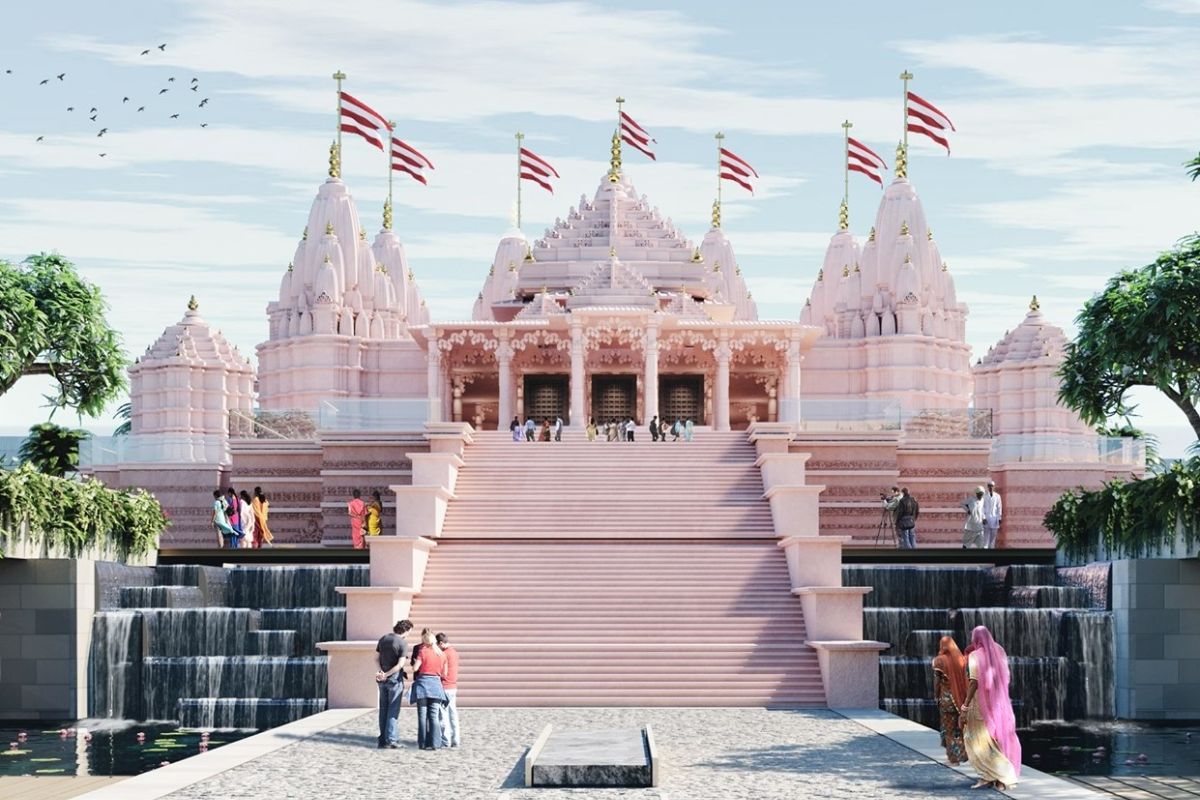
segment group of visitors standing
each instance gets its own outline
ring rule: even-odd
[[[373,491],[369,502],[364,502],[360,489],[353,489],[352,498],[347,505],[349,517],[352,544],[355,549],[364,549],[366,545],[364,534],[364,527],[367,536],[375,536],[381,534],[382,506],[381,495],[379,491]]]
[[[986,485],[975,488],[974,496],[964,501],[961,506],[966,516],[963,529],[963,548],[969,549],[978,548],[992,549],[996,546],[1003,510],[1001,497],[993,480],[988,480]],[[890,515],[896,534],[898,547],[905,549],[915,549],[917,545],[916,531],[920,510],[919,502],[910,493],[908,488],[893,486],[889,494],[880,496],[886,514]]]
[[[260,548],[265,544],[272,544],[273,538],[268,524],[269,510],[269,500],[260,487],[254,487],[253,497],[245,490],[238,492],[231,487],[222,492],[218,489],[213,491],[212,524],[217,534],[218,547],[231,549],[244,548]]]
[[[531,416],[522,426],[519,417],[514,416],[510,424],[512,442],[561,441],[564,424],[562,417],[556,417],[553,423],[546,417],[539,426]],[[586,440],[590,442],[598,440],[632,442],[636,440],[637,424],[631,416],[624,419],[611,418],[603,423],[591,418],[585,428]],[[652,441],[666,441],[669,435],[672,441],[693,441],[694,424],[691,419],[683,420],[677,419],[671,425],[655,416],[648,424],[648,431]]]
[[[970,644],[964,654],[951,636],[941,637],[938,655],[932,660],[935,699],[938,705],[941,742],[953,766],[968,760],[980,777],[973,788],[992,787],[1002,790],[1015,786],[1021,770],[1021,745],[1016,733],[1016,723],[1009,692],[1010,673],[1007,655],[984,625],[973,628]]]
[[[447,747],[458,747],[461,741],[457,710],[458,654],[445,633],[435,633],[427,628],[422,630],[420,641],[411,651],[404,637],[414,626],[408,619],[397,621],[391,632],[380,638],[376,650],[377,670],[375,676],[379,693],[379,732],[377,748],[399,748],[398,718],[404,691],[405,678],[411,676],[410,704],[417,706],[417,747],[422,750],[435,750]]]
[[[552,424],[548,418],[544,418],[540,426],[535,421],[532,417],[527,418],[525,425],[521,424],[518,417],[514,416],[510,424],[510,431],[513,442],[529,441],[561,441],[562,431],[564,426],[564,422],[561,416],[557,417]]]

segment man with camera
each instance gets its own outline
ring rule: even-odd
[[[916,526],[919,515],[919,504],[906,487],[901,488],[896,495],[897,489],[893,486],[891,495],[882,498],[885,508],[892,511],[898,535],[898,546],[903,549],[916,549]]]

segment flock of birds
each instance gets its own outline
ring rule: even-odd
[[[102,138],[109,133],[109,128],[100,120],[101,110],[98,106],[91,106],[86,115],[91,122],[100,125],[95,136]],[[38,86],[48,86],[55,80],[66,83],[67,73],[63,72],[40,80]],[[160,98],[175,89],[176,76],[167,77],[168,86],[158,90],[157,95]],[[192,77],[187,87],[176,94],[189,90],[199,96],[200,89],[199,78]],[[165,52],[168,44],[164,43],[154,48],[147,48],[139,54],[144,57],[152,54],[155,49],[161,52]],[[203,97],[197,104],[197,108],[205,110],[211,100],[207,97]],[[130,96],[122,96],[120,102],[123,107],[134,101]],[[147,111],[148,105],[137,105],[135,114]],[[181,112],[169,114],[169,119],[176,120],[181,118]],[[76,105],[66,106],[66,112],[76,113]],[[38,135],[35,141],[39,144],[45,140],[45,135]],[[4,70],[6,76],[14,75],[13,69],[9,68]],[[200,128],[208,128],[208,122],[201,121]],[[98,156],[104,159],[109,153],[101,151]]]

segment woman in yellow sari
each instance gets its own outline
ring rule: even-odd
[[[1009,694],[1010,674],[1006,652],[995,642],[987,627],[979,626],[972,630],[972,648],[968,658],[968,686],[966,699],[961,709],[964,743],[970,763],[981,778],[972,788],[992,787],[1002,790],[1013,787],[1017,782],[1021,766],[1021,746],[1016,733],[1015,719]]]
[[[381,532],[382,505],[381,496],[378,491],[374,491],[370,502],[367,506],[366,515],[367,536],[378,536]]]
[[[256,523],[255,527],[257,532],[253,546],[260,549],[263,544],[272,544],[273,536],[268,526],[269,508],[269,502],[267,497],[262,491],[261,487],[255,486],[254,495],[251,503],[252,511]]]

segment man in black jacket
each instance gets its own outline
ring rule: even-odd
[[[906,549],[916,549],[916,527],[919,514],[919,505],[915,498],[910,494],[907,487],[902,487],[900,500],[896,510],[896,522],[900,538],[900,547]]]

